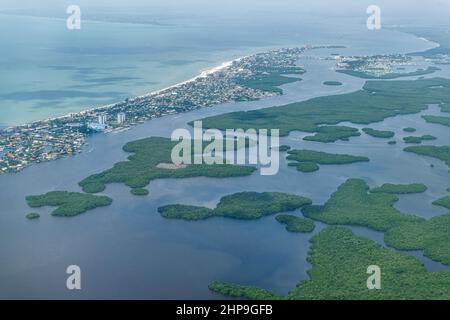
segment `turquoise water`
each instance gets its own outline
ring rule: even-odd
[[[419,47],[428,47],[427,43],[409,36],[400,36],[395,44],[382,32],[369,32],[365,25],[365,14],[356,18],[340,17],[322,19],[306,14],[300,15],[282,8],[284,20],[267,12],[230,12],[217,16],[200,12],[191,16],[184,13],[170,11],[157,15],[165,17],[160,24],[134,24],[133,14],[126,15],[119,23],[83,20],[81,30],[68,30],[64,18],[53,18],[0,14],[0,30],[8,30],[0,33],[0,126],[15,125],[60,115],[110,103],[163,88],[191,78],[206,69],[241,56],[263,51],[269,48],[287,46],[301,46],[305,44],[337,44],[353,46],[354,51],[382,53],[394,49],[403,53],[412,40]],[[89,12],[90,7],[83,6],[83,12]],[[61,5],[59,12],[64,12],[65,7]]]

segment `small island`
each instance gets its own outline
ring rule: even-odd
[[[42,195],[28,196],[26,198],[28,205],[33,208],[47,206],[58,207],[51,213],[53,216],[68,217],[75,216],[98,207],[108,206],[112,203],[112,199],[106,196],[98,196],[76,192],[58,191],[53,191]]]
[[[407,194],[422,193],[426,191],[427,190],[427,186],[423,184],[419,183],[409,184],[393,184],[387,183],[380,186],[369,191],[372,193],[380,193],[401,194]]]
[[[402,130],[405,132],[411,133],[416,132],[416,129],[411,127],[407,127]]]
[[[390,138],[394,137],[395,133],[392,131],[386,131],[378,130],[371,128],[363,128],[362,131],[367,134],[373,137],[380,138]]]
[[[37,213],[30,213],[26,215],[26,217],[27,219],[32,220],[40,218],[40,215]]]
[[[350,127],[344,126],[321,126],[316,130],[316,134],[309,136],[304,137],[303,140],[307,141],[311,141],[327,143],[331,143],[340,140],[344,141],[348,141],[350,137],[355,137],[361,135],[358,129]]]
[[[294,161],[287,164],[290,166],[294,166],[300,171],[305,173],[319,170],[319,165],[336,165],[349,164],[359,162],[368,162],[369,158],[365,157],[342,154],[332,154],[318,151],[308,150],[292,150],[288,151],[288,155],[287,159],[290,161]]]
[[[283,214],[277,216],[276,219],[279,223],[284,224],[286,225],[286,229],[288,232],[299,233],[308,233],[313,231],[315,227],[313,220],[307,218],[299,217],[292,215]]]
[[[397,143],[397,141],[393,140],[392,140],[387,143],[390,145],[396,145]]]
[[[195,220],[203,220],[215,216],[247,220],[258,219],[264,216],[282,212],[292,211],[304,206],[312,203],[310,199],[301,196],[276,192],[265,192],[261,193],[253,192],[242,192],[222,197],[218,205],[213,209],[202,207],[178,204],[168,205],[158,208],[158,212],[165,218],[172,219]]]
[[[323,82],[323,85],[328,86],[341,86],[342,84],[342,82],[336,81],[327,81]]]
[[[436,140],[437,138],[431,135],[424,135],[422,136],[412,136],[404,137],[403,139],[405,143],[412,144],[419,144],[423,142],[423,141],[427,141]]]
[[[291,148],[290,146],[286,145],[282,145],[277,148],[278,150],[278,151],[282,152],[286,152],[290,150]],[[273,148],[272,148],[272,149],[276,150]]]

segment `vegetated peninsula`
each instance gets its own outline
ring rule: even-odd
[[[364,226],[379,231],[385,231],[401,223],[423,221],[424,219],[416,216],[402,213],[392,205],[399,200],[396,195],[385,193],[369,193],[369,188],[367,184],[364,180],[356,179],[349,179],[337,189],[337,191],[331,195],[330,199],[322,206],[306,206],[301,210],[306,217],[329,224],[348,225],[357,225]]]
[[[380,193],[401,194],[407,194],[422,193],[426,191],[427,190],[427,186],[423,184],[419,183],[407,184],[395,184],[387,183],[385,184],[384,184],[380,187],[374,188],[369,191],[372,193]]]
[[[307,136],[302,139],[308,141],[313,141],[327,143],[331,143],[340,140],[344,141],[348,141],[350,137],[355,137],[361,135],[358,129],[346,126],[320,126],[317,130],[315,135],[311,136]]]
[[[295,66],[271,66],[255,65],[254,67],[250,67],[253,73],[251,77],[246,76],[237,78],[237,83],[245,87],[251,88],[257,90],[272,92],[279,94],[283,94],[283,90],[279,86],[290,83],[294,82],[301,81],[301,79],[297,77],[292,77],[286,76],[290,74],[295,74],[300,75],[306,72],[303,68]]]
[[[425,121],[429,123],[445,125],[450,127],[450,117],[440,116],[424,115],[426,116],[422,116],[422,117]]]
[[[282,214],[277,216],[276,219],[279,223],[287,225],[286,226],[286,230],[290,232],[299,233],[308,233],[313,231],[315,227],[314,221],[310,219],[302,217],[298,217],[293,215]]]
[[[324,152],[309,150],[289,150],[288,153],[287,160],[291,161],[288,166],[295,166],[299,171],[304,172],[311,172],[319,170],[319,165],[336,165],[349,164],[359,162],[365,162],[369,161],[369,158],[360,156],[356,156],[343,154],[332,154]]]
[[[251,299],[275,299],[321,300],[325,299],[334,300],[370,300],[379,299],[392,300],[415,299],[450,299],[450,272],[427,272],[424,265],[415,257],[405,254],[393,251],[369,239],[354,235],[351,230],[344,227],[333,226],[323,230],[311,238],[311,249],[308,259],[312,267],[308,272],[310,279],[301,281],[291,290],[287,296],[280,297],[267,290],[224,282],[214,282],[208,287],[212,291],[230,296]],[[368,275],[367,270],[369,265],[378,265],[382,271],[382,290],[368,290],[366,284]]]
[[[211,165],[203,164],[196,164],[181,166],[161,166],[161,164],[171,164],[171,153],[172,149],[177,143],[167,138],[157,137],[153,137],[130,142],[123,147],[123,150],[134,154],[129,156],[127,161],[122,161],[115,164],[112,168],[97,174],[92,175],[83,180],[79,184],[84,192],[93,193],[97,193],[103,191],[108,183],[123,183],[133,189],[131,193],[138,194],[143,194],[141,189],[148,185],[152,180],[164,178],[181,178],[196,177],[200,176],[221,178],[226,177],[247,176],[254,172],[256,168],[252,166],[245,166],[222,164],[215,164]]]
[[[301,196],[275,192],[265,192],[261,193],[253,192],[242,192],[223,197],[214,210],[209,208],[177,204],[173,205],[169,205],[158,208],[158,211],[163,217],[171,219],[196,220],[201,220],[216,216],[247,220],[258,219],[264,216],[282,212],[292,211],[304,206],[312,203],[310,199]]]
[[[75,216],[98,207],[107,206],[112,203],[112,199],[106,196],[98,196],[76,192],[58,191],[53,191],[42,195],[29,196],[25,197],[27,202],[30,207],[39,207],[48,206],[57,207],[52,213],[53,216],[61,216],[66,217]]]
[[[332,126],[345,121],[361,124],[368,124],[381,121],[391,116],[417,113],[427,108],[429,104],[437,104],[443,108],[450,103],[450,79],[440,78],[433,79],[388,81],[367,81],[362,90],[346,94],[319,97],[300,102],[258,110],[235,112],[210,117],[203,119],[203,128],[216,128],[224,130],[228,128],[256,129],[269,128],[280,128],[280,136],[285,136],[295,130],[314,133],[320,133],[324,125]]]
[[[395,79],[403,77],[421,76],[433,73],[436,71],[440,70],[440,69],[436,67],[431,66],[426,69],[417,69],[419,70],[404,73],[400,73],[396,72],[383,75],[379,76],[368,74],[368,73],[351,70],[337,70],[337,72],[365,79],[381,79],[379,80]]]
[[[395,133],[392,131],[386,131],[378,130],[371,128],[363,128],[362,131],[367,134],[373,137],[380,138],[390,138],[394,137]]]
[[[419,155],[429,156],[430,157],[438,159],[443,161],[448,165],[446,166],[450,167],[450,146],[432,146],[426,145],[428,146],[416,146],[406,147],[403,151],[415,153]]]
[[[437,138],[431,135],[424,135],[422,136],[412,136],[404,137],[403,139],[405,143],[412,144],[419,144],[423,142],[423,141],[427,141],[436,140]]]
[[[387,244],[399,250],[423,250],[423,254],[433,260],[450,266],[450,249],[448,245],[450,241],[450,214],[444,214],[446,215],[436,216],[429,220],[400,224],[385,232],[384,239]],[[438,204],[441,200],[444,205],[446,200],[447,208],[450,208],[449,199],[444,198],[434,202],[434,204]]]
[[[448,209],[450,209],[450,196],[446,196],[446,197],[441,198],[433,202],[434,205],[442,206]]]

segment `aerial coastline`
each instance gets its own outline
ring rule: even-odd
[[[300,48],[284,48],[242,57],[234,60],[225,62],[218,66],[202,71],[198,76],[166,88],[119,102],[66,115],[34,122],[27,124],[0,129],[0,174],[20,171],[33,163],[48,161],[80,152],[84,146],[86,137],[97,132],[115,132],[124,130],[148,120],[170,114],[180,113],[233,101],[251,101],[282,94],[282,90],[277,87],[285,83],[302,80],[298,78],[292,78],[285,75],[302,74],[306,71],[295,64],[300,56],[305,50],[305,46]],[[258,86],[258,82],[262,82],[264,86]]]

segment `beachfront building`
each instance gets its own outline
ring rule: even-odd
[[[105,114],[99,114],[98,117],[98,124],[102,125],[106,125],[107,119],[107,115]]]
[[[117,114],[117,123],[119,124],[123,124],[125,122],[126,118],[126,117],[125,113],[121,112]]]

